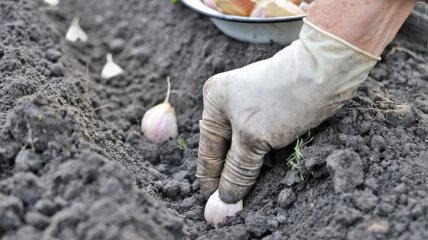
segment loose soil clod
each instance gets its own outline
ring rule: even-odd
[[[386,52],[397,46],[408,49],[422,59],[415,58],[402,51],[395,51],[379,63],[353,99],[334,116],[312,131],[313,141],[302,149],[308,179],[302,183],[297,175],[289,172],[286,159],[292,152],[292,147],[271,153],[255,187],[244,202],[245,210],[216,229],[203,220],[204,201],[195,178],[199,125],[202,109],[202,87],[205,80],[216,73],[239,67],[270,56],[283,47],[276,45],[253,45],[237,42],[222,35],[207,19],[191,12],[180,4],[172,4],[168,1],[144,1],[64,0],[56,7],[42,10],[42,1],[16,0],[2,0],[0,7],[0,239],[254,239],[428,239],[428,49],[400,34]],[[142,115],[148,108],[163,101],[164,83],[166,76],[171,76],[173,88],[193,96],[196,101],[183,94],[171,94],[171,102],[175,103],[180,133],[186,144],[186,149],[174,139],[161,144],[152,144],[145,139],[140,130]],[[358,180],[344,191],[335,192],[334,176],[329,176],[327,166],[334,151],[350,151],[360,157]],[[99,76],[107,52],[114,52],[116,59],[134,71],[109,79],[103,79]],[[63,37],[71,20],[79,12],[80,23],[90,37],[86,43],[67,43]],[[281,203],[280,193],[289,190],[296,195],[292,204]],[[347,162],[339,160],[328,168],[335,173],[347,168]]]

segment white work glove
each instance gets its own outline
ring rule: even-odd
[[[221,200],[227,203],[234,203],[244,198],[254,184],[261,168],[264,155],[270,150],[283,148],[294,141],[308,130],[315,127],[332,115],[349,99],[353,97],[358,87],[367,77],[369,72],[380,59],[346,42],[305,20],[299,39],[271,58],[251,64],[242,68],[212,76],[204,85],[204,109],[200,127],[200,137],[197,174],[200,184],[201,191],[207,199],[218,187]]]

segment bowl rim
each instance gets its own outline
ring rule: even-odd
[[[255,23],[277,23],[286,22],[299,21],[308,15],[307,14],[295,16],[285,17],[264,18],[246,17],[231,15],[224,14],[213,9],[207,6],[200,0],[181,0],[182,3],[191,9],[201,14],[209,17],[232,22]]]

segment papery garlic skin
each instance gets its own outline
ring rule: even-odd
[[[45,3],[51,6],[57,6],[59,4],[59,0],[44,0]]]
[[[124,73],[124,70],[118,65],[113,61],[113,58],[111,54],[109,52],[106,57],[106,63],[103,68],[101,72],[101,76],[103,79],[107,79],[112,78],[116,76],[120,75]]]
[[[88,36],[87,35],[81,28],[79,24],[79,18],[75,17],[72,21],[70,26],[67,32],[65,37],[67,41],[74,42],[75,42],[78,40],[85,42],[88,40]]]
[[[173,107],[169,103],[170,90],[171,86],[169,78],[167,79],[168,87],[166,97],[163,103],[157,105],[148,110],[144,115],[142,121],[141,126],[145,137],[150,141],[154,143],[165,141],[178,136],[178,129],[175,111]]]
[[[234,216],[243,209],[243,202],[241,199],[239,202],[232,204],[226,203],[224,202],[220,199],[218,190],[216,190],[210,197],[207,202],[204,212],[204,216],[207,222],[215,224],[224,223],[227,217],[231,217]]]

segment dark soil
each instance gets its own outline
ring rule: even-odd
[[[217,228],[206,223],[203,218],[204,201],[195,176],[199,130],[198,122],[202,111],[202,87],[205,80],[216,73],[236,68],[270,56],[283,47],[274,44],[256,45],[237,42],[221,34],[207,19],[192,12],[180,4],[172,4],[168,1],[113,0],[62,0],[58,8],[50,8],[34,0],[1,0],[0,8],[0,240],[51,239],[255,239],[428,239],[428,52],[426,45],[401,35],[389,46],[380,62],[352,100],[334,116],[312,131],[313,141],[303,149],[304,158],[303,169],[308,178],[302,183],[297,173],[288,169],[286,159],[293,147],[271,153],[267,158],[257,185],[245,200],[243,212]],[[160,144],[150,144],[140,132],[140,121],[145,111],[163,100],[166,90],[166,76],[171,76],[174,93],[170,99],[177,112],[180,136],[187,142],[186,147],[178,144],[176,138]],[[67,43],[63,37],[73,16],[79,16],[82,28],[90,35],[87,43]],[[126,70],[126,74],[105,81],[99,76],[107,52],[112,52],[116,62]]]

